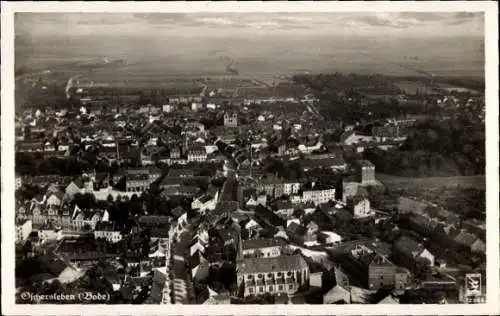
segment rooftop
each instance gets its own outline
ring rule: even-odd
[[[260,238],[262,239],[245,240],[242,244],[242,248],[246,250],[249,249],[254,249],[270,247],[277,246],[283,246],[287,244],[281,239],[277,238],[270,239],[272,238]]]
[[[245,274],[261,273],[274,272],[289,271],[294,270],[300,270],[304,269],[308,267],[306,261],[299,255],[294,255],[290,256],[282,256],[270,258],[251,258],[245,259],[237,263],[237,272]]]

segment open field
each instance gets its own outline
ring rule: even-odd
[[[465,92],[475,94],[479,94],[479,91],[462,87],[450,85],[448,84],[440,83],[436,85],[438,85],[440,89],[445,90],[449,92],[455,91],[458,92]]]
[[[482,190],[486,189],[485,175],[465,176],[441,177],[401,177],[377,173],[377,179],[387,186],[389,190],[394,189],[399,189],[403,188],[408,189],[414,189],[423,188],[427,189],[438,188],[472,188]]]
[[[159,73],[166,77],[211,76],[223,76],[228,75],[226,68],[229,59],[234,61],[233,68],[237,69],[241,76],[263,80],[268,80],[279,75],[287,75],[306,72],[355,72],[361,74],[407,75],[412,72],[409,67],[417,68],[441,76],[475,76],[479,78],[484,77],[484,54],[477,49],[481,39],[472,39],[465,41],[458,41],[454,38],[446,39],[419,41],[400,39],[397,46],[391,39],[379,38],[352,38],[325,36],[308,38],[306,44],[301,38],[289,37],[284,38],[271,35],[264,37],[248,38],[216,38],[206,39],[202,37],[184,38],[133,38],[113,39],[96,37],[88,38],[56,38],[32,39],[32,44],[16,46],[16,54],[24,55],[25,65],[35,69],[45,69],[70,63],[77,63],[94,58],[124,59],[127,63],[126,69],[134,72]],[[419,61],[405,59],[406,56],[412,56],[419,51]],[[115,71],[106,67],[102,72]],[[407,68],[402,67],[397,64],[403,63]],[[209,52],[220,51],[214,55]],[[460,42],[459,48],[453,49]]]
[[[395,85],[400,89],[406,93],[409,94],[415,94],[418,92],[417,91],[422,94],[430,93],[435,92],[433,88],[429,85],[423,84],[419,82],[401,81],[403,82],[396,82]]]

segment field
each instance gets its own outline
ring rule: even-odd
[[[485,177],[484,175],[468,176],[442,177],[401,177],[377,173],[377,179],[383,183],[390,190],[392,189],[396,190],[401,188],[410,189],[427,188],[425,189],[440,188],[471,188],[481,190],[485,190],[486,186]]]
[[[167,77],[207,77],[228,75],[226,68],[229,59],[234,61],[233,67],[243,77],[261,80],[269,80],[281,75],[307,72],[352,72],[368,74],[379,73],[389,75],[401,75],[416,74],[407,68],[411,67],[434,73],[438,76],[469,76],[484,77],[484,54],[477,50],[480,39],[470,39],[466,41],[459,41],[454,38],[416,41],[409,39],[398,39],[397,46],[393,39],[381,38],[358,38],[323,36],[305,38],[270,36],[249,39],[241,37],[204,38],[200,36],[189,38],[148,37],[113,39],[95,36],[90,38],[32,38],[30,45],[16,45],[16,55],[22,55],[24,63],[33,68],[42,69],[69,63],[77,63],[95,58],[123,59],[129,64],[126,68],[134,72],[157,73]],[[419,61],[409,60],[405,56],[412,56],[419,51]],[[449,49],[460,42],[459,49]]]
[[[413,95],[417,93],[417,91],[422,94],[433,93],[434,91],[432,87],[428,85],[418,82],[403,81],[401,82],[396,82],[395,85],[400,89],[406,93],[409,94]]]
[[[461,42],[460,49],[449,49],[456,46],[456,38],[422,41],[400,39],[396,46],[392,39],[380,38],[358,38],[323,36],[308,37],[306,41],[292,36],[284,38],[272,35],[254,38],[236,37],[205,38],[201,36],[185,38],[150,37],[146,34],[142,37],[127,38],[91,37],[73,37],[55,36],[40,38],[33,37],[30,41],[16,43],[16,70],[25,67],[24,73],[38,73],[45,70],[51,70],[50,80],[58,83],[49,89],[53,95],[57,89],[64,99],[64,88],[69,78],[78,76],[82,85],[93,81],[94,85],[112,86],[120,88],[159,89],[200,92],[204,85],[199,79],[206,80],[209,89],[226,89],[232,91],[237,89],[240,96],[266,97],[272,95],[286,97],[292,95],[299,96],[304,94],[292,87],[280,87],[273,90],[260,88],[266,86],[272,89],[290,75],[307,72],[314,73],[355,73],[365,75],[377,73],[396,76],[419,75],[410,68],[436,73],[436,76],[463,76],[484,80],[484,54],[477,51],[477,38]],[[41,99],[25,98],[41,88],[23,84],[16,80],[16,106],[40,103]],[[126,61],[126,67],[85,69],[77,66],[90,60],[100,60],[104,58],[111,60],[121,59]],[[403,84],[402,88],[414,93],[418,86],[414,84]],[[231,75],[226,69],[229,61],[235,61],[231,66],[240,75]],[[405,56],[412,56],[420,51],[419,61],[407,60]],[[45,102],[57,103],[56,99]]]
[[[479,94],[479,91],[462,87],[449,85],[449,84],[440,83],[436,85],[438,85],[440,89],[445,90],[449,92],[455,91],[461,93],[465,93],[465,92],[473,94]]]

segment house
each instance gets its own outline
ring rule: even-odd
[[[208,234],[209,233],[203,233],[195,236],[192,240],[189,246],[190,252],[190,256],[192,256],[197,252],[204,253],[209,241]]]
[[[84,193],[85,191],[85,187],[83,181],[80,179],[78,179],[73,181],[66,187],[65,191],[67,196],[68,195],[71,199],[72,198],[78,193]]]
[[[364,218],[373,215],[373,213],[371,210],[370,206],[370,202],[368,198],[361,196],[355,196],[347,198],[347,207],[352,213],[355,219],[356,218]]]
[[[325,245],[335,245],[340,243],[341,241],[342,243],[342,237],[339,235],[333,232],[329,231],[322,231],[318,233],[317,241]]]
[[[262,230],[264,229],[261,224],[259,224],[256,220],[251,218],[247,221],[248,222],[242,223],[243,229],[245,229],[248,234],[249,237],[252,238],[259,235]]]
[[[209,275],[209,271],[210,265],[206,258],[202,255],[204,254],[198,250],[189,258],[189,263],[191,270],[192,279],[197,282],[202,281],[207,279]]]
[[[184,214],[186,214],[186,212],[181,206],[177,206],[177,207],[171,210],[171,213],[174,219],[177,220]]]
[[[227,305],[231,304],[231,298],[229,294],[220,294],[218,295],[211,296],[204,302],[202,303],[205,305]]]
[[[300,244],[303,244],[317,241],[317,229],[318,229],[317,225],[313,225],[306,227],[295,222],[291,222],[288,226],[286,230],[289,237],[294,241]]]
[[[294,209],[293,205],[290,201],[286,201],[278,200],[276,204],[276,214],[286,219],[291,217],[293,213]]]
[[[216,209],[215,208],[217,203],[218,192],[217,191],[216,196],[212,196],[209,194],[204,194],[201,196],[195,199],[191,204],[191,208],[198,211],[203,214],[207,211]]]
[[[256,239],[246,240],[242,242],[241,252],[242,258],[259,257],[277,257],[282,255],[282,248],[286,246],[286,242],[279,238],[265,238]]]
[[[111,177],[110,177],[109,173],[105,172],[101,172],[103,173],[97,173],[93,179],[93,189],[97,191],[103,188],[106,188],[110,186]]]
[[[105,239],[109,242],[111,243],[115,243],[119,242],[123,238],[121,230],[117,229],[115,223],[109,222],[99,222],[96,226],[94,232],[94,236],[96,239],[101,238]]]
[[[170,158],[173,159],[179,159],[181,156],[181,151],[179,147],[173,147],[170,151]]]
[[[24,242],[32,232],[32,221],[28,219],[19,219],[17,220],[16,221],[16,242]]]
[[[461,229],[461,230],[457,232],[456,236],[452,236],[455,243],[459,246],[472,252],[474,249],[474,252],[480,253],[484,253],[486,247],[484,242],[480,240],[477,236],[471,233],[465,229]]]
[[[231,127],[237,127],[238,123],[238,114],[235,112],[225,112],[224,115],[224,126]]]
[[[47,206],[59,206],[62,204],[64,197],[64,193],[60,191],[53,193],[48,196],[45,202]]]
[[[393,263],[385,256],[361,245],[356,245],[350,252],[350,263],[343,266],[354,276],[361,280],[368,289],[375,291],[382,288],[393,289],[404,289],[409,279],[409,271],[400,268]]]
[[[313,220],[311,220],[306,226],[307,231],[309,235],[314,236],[312,235],[317,235],[319,229],[319,225]]]
[[[323,304],[350,304],[351,302],[351,296],[352,298],[350,291],[346,289],[342,286],[340,285],[336,285],[329,291],[323,295]]]
[[[396,304],[400,304],[399,300],[400,299],[396,297],[392,294],[390,294],[388,295],[377,303],[378,304],[392,305]]]
[[[205,148],[201,147],[197,148],[193,148],[188,150],[187,159],[188,157],[188,162],[203,162],[207,160],[207,154]]]
[[[152,182],[148,173],[131,173],[126,175],[126,191],[129,192],[135,192],[139,194],[147,190]]]
[[[100,222],[104,213],[103,211],[99,210],[82,210],[76,205],[74,211],[71,217],[72,224],[72,229],[79,230],[89,229],[93,231],[95,228],[98,222]]]
[[[470,246],[470,249],[472,253],[476,253],[485,254],[486,250],[486,244],[479,238],[477,238],[475,242]]]
[[[294,255],[290,256],[248,258],[238,261],[236,270],[237,274],[237,287],[242,290],[242,296],[246,297],[250,295],[261,295],[267,293],[274,295],[281,293],[294,294],[308,287],[309,283],[309,268],[303,257],[299,255]]]
[[[299,192],[301,184],[298,182],[284,182],[283,185],[283,193],[287,195],[291,195],[296,194]]]
[[[396,263],[409,269],[413,269],[416,265],[418,260],[422,260],[422,262],[427,262],[427,266],[433,267],[435,263],[435,259],[434,255],[427,250],[422,244],[420,244],[411,238],[407,236],[403,235],[397,239],[394,243],[393,248],[393,257]]]

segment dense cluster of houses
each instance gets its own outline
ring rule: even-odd
[[[163,107],[150,106],[81,109],[76,113],[64,110],[27,111],[16,118],[16,152],[36,156],[41,159],[52,158],[101,163],[107,171],[86,170],[85,174],[16,176],[16,190],[26,185],[38,186],[42,193],[27,201],[18,201],[16,208],[16,242],[21,245],[32,239],[31,255],[43,256],[49,266],[61,266],[51,276],[62,280],[68,268],[76,270],[104,261],[116,267],[107,269],[104,278],[125,297],[134,299],[148,287],[146,304],[192,303],[227,304],[236,296],[241,299],[268,294],[287,301],[289,296],[299,296],[322,284],[317,265],[330,268],[326,259],[318,263],[307,252],[343,246],[345,238],[332,229],[331,219],[344,217],[372,221],[380,217],[373,208],[365,188],[380,185],[375,176],[375,165],[365,160],[345,159],[344,148],[353,148],[359,153],[366,145],[395,146],[404,140],[414,120],[393,120],[373,128],[370,136],[358,135],[349,127],[344,128],[339,142],[333,145],[324,135],[333,133],[335,128],[310,119],[316,115],[310,111],[252,110],[250,106],[235,111],[210,103],[205,105],[197,98],[173,98]],[[431,252],[411,237],[403,236],[395,240],[390,254],[356,241],[344,251],[343,261],[334,268],[337,285],[324,295],[324,303],[352,302],[352,279],[369,292],[387,288],[395,293],[404,292],[410,284],[412,272],[417,264],[435,266],[437,260]],[[484,224],[476,221],[463,221],[452,212],[411,199],[402,197],[399,201],[399,213],[408,214],[408,227],[424,236],[433,236],[474,253],[485,253]],[[117,200],[140,200],[143,213],[130,217],[126,225],[113,220],[105,206],[100,209],[82,208],[74,201],[83,194],[93,195],[96,200],[110,204]],[[151,214],[141,196],[153,187],[159,191],[156,198],[171,202],[178,199],[190,202]],[[211,282],[214,272],[229,266],[236,271],[233,285],[215,289]],[[302,172],[291,171],[280,174],[267,163],[274,160],[297,166]],[[323,181],[321,173],[339,174],[341,181]],[[309,177],[308,172],[319,171],[319,176]],[[116,273],[117,266],[126,271],[123,275]],[[315,102],[309,96],[300,102]],[[86,124],[69,124],[75,120]],[[298,103],[291,99],[283,102]]]

